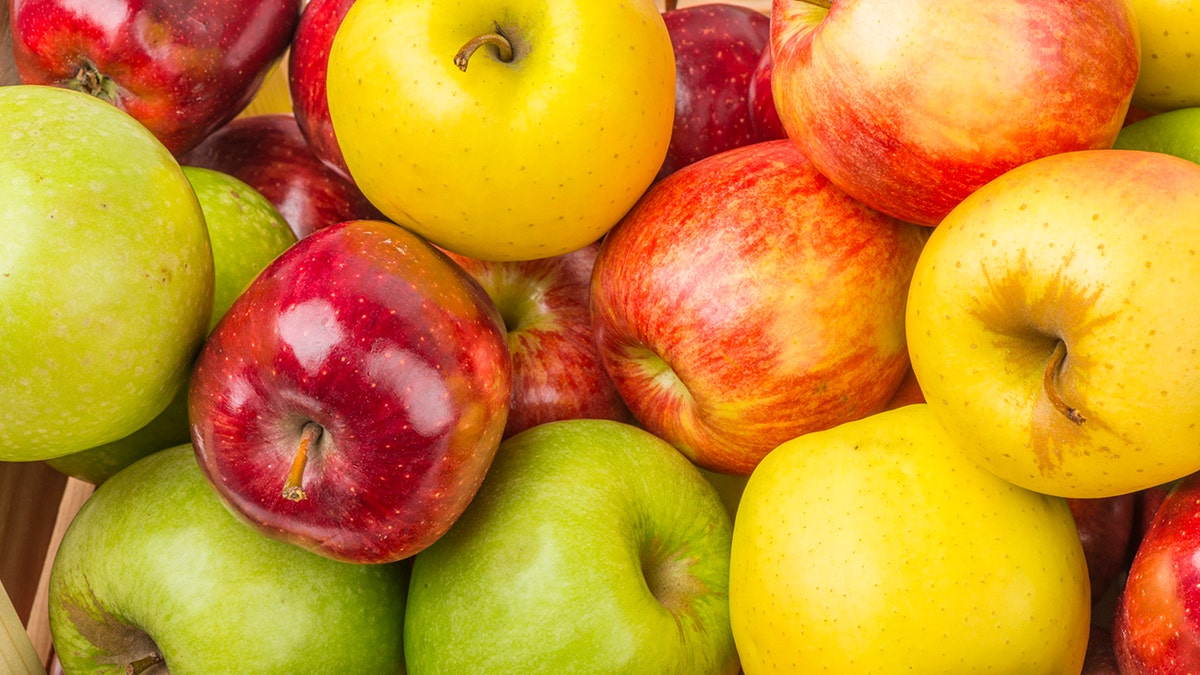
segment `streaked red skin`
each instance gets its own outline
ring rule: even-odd
[[[326,79],[330,49],[338,27],[354,0],[310,0],[301,16],[289,54],[288,78],[293,111],[301,131],[316,156],[349,178],[350,174],[336,137],[330,117],[327,95]]]
[[[506,422],[511,388],[511,362],[499,313],[480,286],[434,247],[396,225],[381,221],[351,221],[326,228],[295,244],[264,270],[220,321],[199,355],[188,392],[191,433],[198,461],[223,500],[239,516],[266,535],[288,541],[330,558],[358,563],[384,563],[411,557],[440,537],[466,508],[491,464]],[[324,429],[303,473],[304,500],[284,499],[283,487],[307,421],[314,421]]]
[[[872,207],[907,221],[935,227],[963,198],[1002,173],[1032,159],[1068,151],[1110,147],[1122,125],[1138,75],[1140,58],[1136,21],[1126,0],[1079,3],[1068,0],[1030,0],[994,5],[982,12],[978,2],[956,0],[932,3],[924,0],[837,0],[827,12],[801,0],[773,0],[772,12],[773,87],[777,109],[788,135],[836,185]]]
[[[446,253],[480,283],[499,308],[508,328],[508,342],[513,358],[513,391],[505,437],[546,422],[569,419],[607,419],[631,423],[633,419],[604,368],[595,345],[591,324],[589,299],[590,279],[600,244],[595,243],[567,254],[530,261],[508,262],[483,261],[451,252]]]
[[[343,220],[386,219],[350,180],[316,156],[302,134],[293,115],[284,113],[273,113],[239,117],[216,131],[180,159],[182,164],[217,170],[234,176],[254,188],[276,207],[299,239]]]
[[[1194,474],[1183,479],[1167,494],[1136,552],[1114,614],[1112,632],[1117,661],[1123,675],[1164,675],[1200,671],[1200,474]]]
[[[912,271],[930,230],[874,212],[832,186],[787,139],[736,148],[687,166],[651,187],[630,213],[605,237],[594,268],[591,293],[593,325],[601,358],[623,398],[641,425],[672,443],[702,468],[721,473],[748,475],[765,454],[786,440],[883,410],[909,367],[904,331],[904,306]],[[657,375],[656,358],[668,363],[688,392]]]
[[[123,0],[98,2],[71,0],[6,0],[10,3],[14,58],[23,83],[68,86],[87,63],[118,85],[110,101],[144,124],[173,154],[180,155],[241,112],[257,92],[272,66],[282,57],[291,42],[300,16],[301,0]]]
[[[1125,567],[1130,543],[1133,535],[1137,502],[1137,492],[1101,498],[1071,498],[1066,499],[1074,517],[1085,555],[1091,586],[1091,596],[1093,604],[1103,598],[1117,581]]]
[[[658,175],[658,179],[698,160],[725,150],[767,139],[758,137],[751,118],[749,94],[752,76],[768,43],[769,18],[764,14],[745,6],[714,2],[663,11],[663,18],[672,42],[676,59],[676,106],[673,130],[666,157]]]

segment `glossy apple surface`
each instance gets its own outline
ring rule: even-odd
[[[414,558],[404,635],[409,674],[478,672],[707,673],[731,675],[738,672],[738,659],[730,630],[727,588],[731,525],[719,496],[694,467],[668,444],[642,429],[609,420],[567,420],[543,424],[505,440],[475,500],[448,534]]]
[[[176,156],[233,118],[251,101],[272,66],[281,58],[290,43],[300,15],[301,0],[229,0],[201,2],[174,0],[115,0],[111,2],[79,2],[72,0],[9,0],[15,62],[24,83],[52,85],[83,91],[116,105],[147,127]]]
[[[513,361],[513,390],[505,437],[546,422],[575,418],[603,419],[630,422],[632,417],[604,368],[596,347],[591,322],[589,297],[591,276],[599,249],[597,242],[571,253],[530,261],[483,261],[450,252],[446,253],[480,284],[492,299],[505,322],[507,340]]]
[[[396,225],[381,221],[348,221],[318,231],[287,249],[248,286],[207,340],[192,374],[188,411],[197,458],[211,482],[232,510],[261,532],[337,559],[365,563],[389,562],[411,556],[441,536],[466,507],[490,465],[505,426],[511,390],[511,364],[502,321],[491,300],[473,279],[430,244]]]
[[[403,671],[402,635],[408,564],[356,565],[335,561],[259,535],[232,516],[222,505],[197,467],[191,447],[182,445],[160,451],[133,464],[98,488],[71,522],[54,559],[49,586],[49,613],[55,651],[66,672],[205,673],[390,673]]]
[[[1086,558],[1093,602],[1099,602],[1118,581],[1125,570],[1134,529],[1138,493],[1134,492],[1109,497],[1068,499],[1068,504],[1074,517]]]
[[[330,117],[327,93],[327,80],[329,52],[338,27],[354,0],[311,0],[305,5],[288,54],[288,86],[294,115],[300,130],[314,155],[349,178],[350,174],[336,137]]]
[[[1141,48],[1141,67],[1132,99],[1134,105],[1155,111],[1161,111],[1200,106],[1200,80],[1197,76],[1200,54],[1200,7],[1186,0],[1130,0],[1138,23]]]
[[[0,364],[0,461],[43,460],[76,452],[129,435],[161,412],[185,381],[211,316],[214,278],[212,255],[201,207],[178,163],[145,128],[127,115],[97,99],[65,89],[31,85],[0,86],[0,199],[5,211],[0,230],[0,341],[6,353]]]
[[[591,295],[594,331],[603,363],[631,411],[643,427],[668,440],[704,469],[745,475],[771,448],[802,433],[828,427],[882,410],[909,367],[902,320],[909,279],[929,229],[901,222],[867,208],[833,186],[785,139],[732,149],[689,165],[656,183],[604,241],[594,267]]]
[[[654,178],[666,155],[675,107],[675,72],[672,46],[661,14],[652,0],[615,2],[516,0],[452,3],[399,0],[357,0],[343,18],[329,53],[327,86],[331,117],[339,144],[355,182],[386,217],[417,232],[442,248],[484,260],[529,260],[564,254],[598,240],[634,203]],[[506,62],[497,45],[507,44],[512,54]]]
[[[773,53],[769,43],[763,50],[751,78],[749,88],[750,120],[752,128],[759,140],[766,140],[786,138],[787,134],[778,113],[774,100],[772,85],[772,76],[774,68]]]
[[[924,404],[915,404],[798,437],[779,446],[756,467],[742,494],[732,540],[729,597],[734,636],[746,675],[789,672],[922,673],[1020,673],[1024,675],[1061,675],[1080,672],[1088,641],[1091,615],[1087,567],[1070,509],[1064,500],[1019,488],[972,463]]]
[[[838,0],[829,9],[802,0],[775,0],[772,11],[773,89],[776,106],[787,133],[833,183],[874,208],[906,221],[934,226],[964,197],[1005,171],[1036,158],[1067,151],[1110,147],[1121,125],[1139,72],[1138,26],[1127,0],[1102,0],[1080,4],[1071,0],[1042,0],[1001,4],[986,12],[973,0],[931,3],[924,0]]]
[[[913,367],[931,407],[959,444],[989,469],[1023,487],[1068,497],[1105,497],[1163,484],[1200,469],[1200,429],[1194,423],[1194,410],[1200,409],[1200,364],[1187,357],[1200,339],[1200,314],[1179,310],[1200,299],[1200,269],[1193,256],[1200,246],[1200,165],[1159,152],[1096,150],[1062,154],[1033,161],[1009,172],[970,196],[935,229],[914,271],[907,313],[908,344]]]

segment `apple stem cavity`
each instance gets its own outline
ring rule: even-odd
[[[137,675],[146,673],[156,666],[165,663],[162,655],[157,653],[153,653],[144,657],[138,659],[126,664],[125,669],[126,675]]]
[[[68,88],[88,94],[112,104],[117,104],[117,85],[112,79],[104,75],[89,61],[80,66],[74,78],[67,82]]]
[[[1062,399],[1055,382],[1055,376],[1066,356],[1067,352],[1065,343],[1060,339],[1056,344],[1046,368],[1043,380],[1043,385],[1049,400],[1055,408],[1074,424],[1079,425],[1083,424],[1087,419],[1075,408],[1070,406]]]
[[[306,498],[306,493],[302,488],[303,474],[306,467],[310,447],[317,442],[323,431],[320,425],[309,420],[303,427],[297,450],[282,490],[282,496],[291,501],[300,501]]]
[[[453,60],[455,64],[461,71],[466,72],[468,63],[472,55],[480,48],[486,45],[491,45],[497,48],[499,61],[506,63],[512,62],[514,55],[512,44],[508,38],[502,34],[497,26],[495,31],[476,36],[464,44],[455,55]]]

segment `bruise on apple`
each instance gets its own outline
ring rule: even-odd
[[[81,636],[89,643],[100,647],[103,651],[93,657],[97,664],[112,664],[124,667],[125,672],[131,675],[167,675],[167,665],[156,643],[148,633],[105,610],[90,584],[84,583],[90,598],[60,598],[60,606]]]

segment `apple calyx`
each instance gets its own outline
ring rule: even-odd
[[[1066,345],[1062,340],[1058,340],[1052,353],[1044,373],[1043,384],[1046,394],[1052,405],[1070,421],[1077,425],[1081,425],[1087,420],[1078,409],[1068,405],[1062,398],[1055,383],[1055,376],[1066,356]]]
[[[153,653],[125,664],[125,671],[126,675],[141,675],[149,672],[157,666],[164,664],[164,660],[161,654]]]
[[[68,88],[88,94],[112,104],[116,104],[118,89],[116,82],[99,71],[92,62],[84,62],[79,68],[74,77],[69,80],[66,84]]]
[[[320,438],[324,429],[314,421],[307,421],[302,428],[298,447],[282,490],[282,496],[291,501],[300,501],[306,498],[306,494],[302,487],[303,479],[303,474],[307,464],[309,450]]]
[[[466,42],[459,50],[453,58],[454,63],[461,71],[466,72],[468,63],[472,55],[480,48],[486,45],[493,45],[497,50],[500,62],[508,63],[512,62],[514,55],[513,47],[511,42],[500,30],[498,24],[495,31],[479,35]]]

